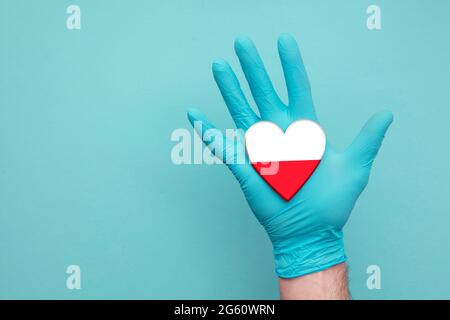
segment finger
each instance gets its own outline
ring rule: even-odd
[[[237,148],[235,142],[233,141],[227,143],[227,139],[224,135],[220,135],[222,138],[222,148],[216,151],[214,155],[216,156],[225,163],[240,182],[244,180],[249,173],[249,166],[246,160],[245,152],[244,148]],[[195,109],[190,109],[188,112],[188,118],[191,124],[204,143],[210,148],[211,143],[211,133],[217,132],[218,130],[207,118],[203,113]],[[241,152],[240,155],[236,154],[237,152]],[[228,151],[230,154],[226,155]],[[219,138],[219,135],[215,136]]]
[[[240,37],[235,40],[235,50],[238,57],[246,78],[248,82],[253,96],[263,119],[267,119],[267,117],[283,104],[275,92],[275,91],[256,48],[251,40],[245,37]]]
[[[374,115],[369,119],[353,142],[349,147],[346,153],[352,157],[356,157],[359,162],[365,166],[370,166],[375,158],[380,148],[386,132],[393,121],[393,114],[389,111],[383,111]]]
[[[257,116],[250,106],[245,96],[242,91],[238,79],[230,66],[225,60],[214,60],[212,67],[214,78],[218,86],[232,117],[238,128],[245,130],[259,120]]]
[[[316,116],[312,100],[310,85],[309,81],[297,43],[293,36],[286,34],[281,34],[278,40],[278,49],[288,92],[289,102],[289,107],[294,109],[293,111],[297,113],[299,117],[315,120]]]

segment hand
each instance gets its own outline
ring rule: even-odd
[[[292,278],[323,270],[345,261],[342,229],[348,219],[354,205],[359,196],[367,184],[371,167],[387,130],[393,119],[391,112],[385,111],[376,114],[370,118],[352,144],[343,152],[336,151],[328,143],[321,162],[310,178],[296,195],[288,203],[269,187],[248,162],[243,164],[229,163],[228,166],[237,179],[255,216],[264,227],[272,241],[277,273],[281,278]],[[278,49],[288,90],[289,104],[285,105],[276,94],[260,57],[253,43],[248,38],[238,38],[235,42],[235,50],[259,110],[259,116],[252,110],[241,89],[237,78],[228,63],[222,60],[215,60],[212,66],[214,77],[232,117],[238,128],[245,130],[258,121],[263,120],[274,122],[284,130],[294,121],[305,118],[318,122],[314,108],[309,82],[295,38],[288,35],[280,35],[278,42]],[[201,121],[203,132],[214,127],[202,113],[192,109],[188,114],[189,122]],[[225,155],[230,156],[225,148],[216,155],[223,159]],[[202,137],[207,144],[209,140]]]

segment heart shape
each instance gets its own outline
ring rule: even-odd
[[[320,162],[324,153],[326,144],[326,139],[325,134],[321,127],[315,122],[310,120],[299,120],[292,123],[285,132],[274,123],[267,121],[260,121],[251,126],[245,133],[245,143],[248,156],[251,163],[254,168],[261,176],[282,198],[288,201],[297,193],[310,177]]]

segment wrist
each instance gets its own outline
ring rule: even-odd
[[[288,240],[273,242],[273,249],[277,275],[281,278],[293,278],[306,275],[327,269],[335,265],[345,262],[346,258],[344,247],[342,231],[326,230],[316,232],[312,235],[291,238]]]
[[[344,300],[350,299],[347,276],[347,268],[345,263],[341,263],[339,264],[321,271],[295,278],[287,279],[279,278],[280,295],[280,299],[299,299]]]

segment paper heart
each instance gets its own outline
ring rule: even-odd
[[[297,193],[310,177],[320,162],[324,153],[326,144],[326,138],[323,130],[317,123],[309,120],[298,120],[290,125],[285,132],[274,123],[267,121],[260,121],[250,127],[245,134],[245,143],[250,162],[255,169],[268,184],[284,199],[288,201]]]

